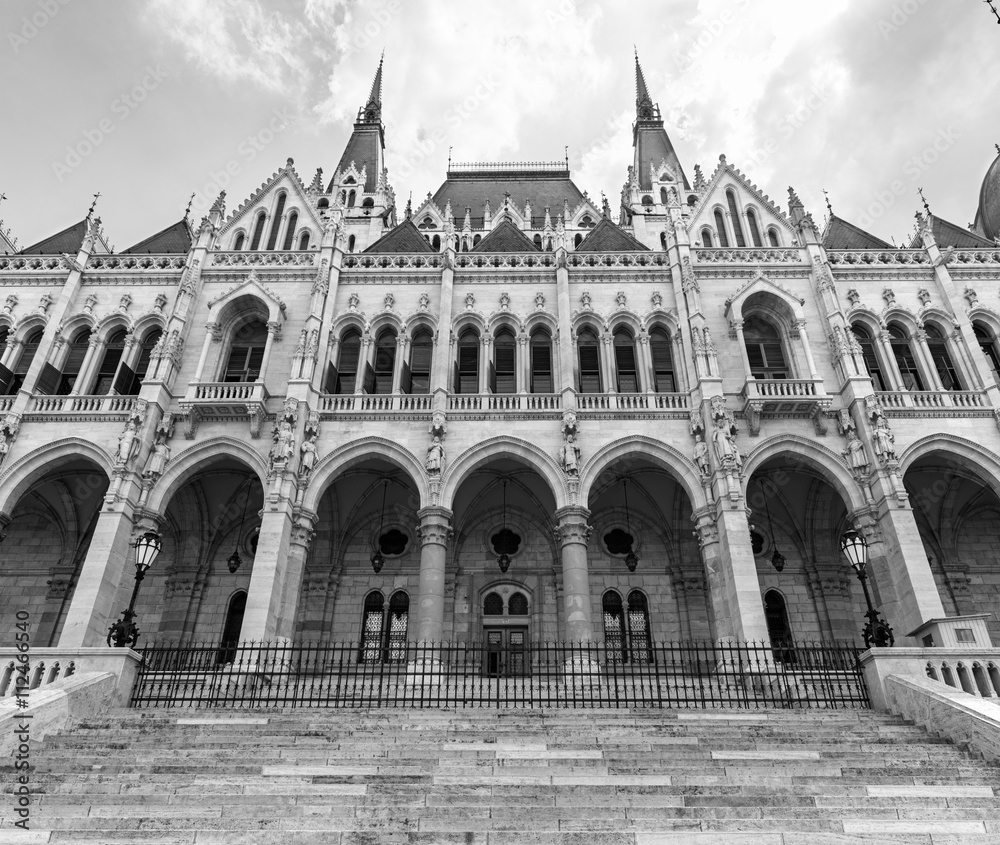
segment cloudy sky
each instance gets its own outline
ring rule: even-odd
[[[631,159],[635,43],[651,90],[689,176],[697,163],[710,175],[722,153],[784,208],[790,184],[820,220],[826,188],[837,214],[899,243],[911,232],[921,186],[934,212],[964,227],[974,219],[980,183],[1000,140],[997,107],[1000,79],[1000,29],[983,0],[638,0],[506,0],[494,3],[417,0],[5,0],[0,7],[0,75],[5,115],[0,163],[0,216],[23,247],[83,218],[95,191],[107,235],[119,250],[180,219],[192,191],[198,217],[226,180],[231,211],[291,156],[307,184],[318,166],[331,176],[385,49],[384,111],[390,179],[399,197],[421,199],[443,181],[450,145],[456,161],[561,159],[567,145],[574,180],[594,198],[604,190],[615,203]]]

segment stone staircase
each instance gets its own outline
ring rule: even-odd
[[[839,845],[843,843],[1000,843],[1000,770],[894,717],[863,711],[539,710],[122,710],[33,745],[31,832],[12,830],[12,766],[2,767],[0,842],[272,845],[550,845]]]

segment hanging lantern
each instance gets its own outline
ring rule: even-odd
[[[639,558],[632,547],[633,540],[630,528],[630,516],[628,504],[627,487],[627,479],[623,479],[623,486],[626,516],[626,532],[629,538],[629,549],[625,557],[625,564],[630,572],[635,572],[639,562]]]
[[[505,478],[502,483],[503,490],[502,509],[502,523],[500,536],[506,538],[507,533],[506,518],[506,493],[507,479]],[[497,562],[501,573],[505,573],[509,570],[511,559],[505,548],[503,549],[497,558]]]
[[[385,559],[381,549],[381,538],[383,533],[384,523],[384,512],[388,479],[384,479],[383,493],[380,517],[380,524],[378,536],[376,542],[377,548],[371,558],[371,562],[373,569],[376,574],[380,573],[385,563]]]
[[[780,573],[784,568],[787,559],[781,554],[776,545],[774,527],[770,515],[768,501],[766,495],[764,499],[765,504],[765,508],[772,539],[772,543],[774,543],[774,550],[771,559],[772,565],[776,571]],[[760,488],[763,494],[763,483]]]
[[[240,539],[243,535],[245,524],[245,518],[250,492],[249,483],[244,504],[243,512],[241,518],[240,531],[236,541],[236,545],[233,552],[227,560],[228,568],[231,574],[235,574],[242,564],[242,560],[239,551],[239,545]]]

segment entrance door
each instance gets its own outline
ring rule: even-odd
[[[784,663],[796,663],[796,658],[792,636],[784,599],[781,594],[774,590],[769,590],[764,597],[765,618],[775,660]]]
[[[528,667],[527,654],[528,633],[526,627],[487,627],[485,631],[485,652],[483,665],[486,674],[491,677],[512,676],[519,676],[527,674]]]
[[[220,664],[231,663],[235,658],[246,605],[247,595],[246,591],[238,591],[232,598],[230,602],[216,662]]]

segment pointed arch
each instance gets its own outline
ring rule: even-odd
[[[900,473],[903,479],[913,464],[923,458],[938,452],[952,460],[986,485],[1000,498],[1000,456],[975,442],[948,433],[937,433],[919,439],[906,448],[900,456]]]
[[[91,462],[97,467],[100,478],[105,484],[109,483],[113,466],[112,456],[102,448],[87,440],[76,437],[68,437],[39,447],[7,467],[0,475],[0,513],[10,513],[27,490],[40,479],[65,464],[82,458]]]

